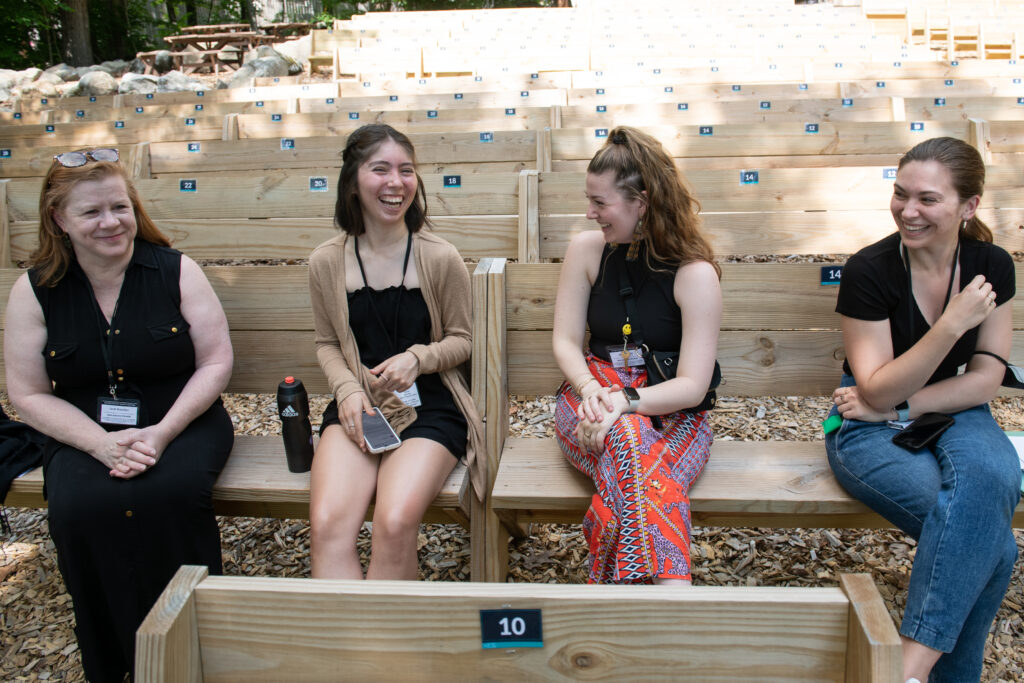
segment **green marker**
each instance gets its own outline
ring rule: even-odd
[[[843,424],[843,416],[836,414],[827,418],[822,424],[824,434],[827,435],[838,429]]]

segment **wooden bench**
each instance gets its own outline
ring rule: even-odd
[[[694,587],[679,590],[667,587],[432,583],[207,576],[206,567],[182,566],[137,631],[135,677],[141,683],[176,681],[332,681],[341,678],[365,681],[491,680],[496,681],[630,680],[833,681],[890,683],[900,678],[902,661],[898,636],[875,584],[864,574],[841,575],[835,588],[767,587]],[[482,620],[493,621],[500,630],[500,614],[488,617],[483,610],[538,610],[541,632],[537,641],[521,646],[490,647],[483,642]]]
[[[594,492],[590,481],[570,466],[553,439],[508,438],[508,396],[537,397],[555,394],[563,378],[550,352],[554,304],[560,265],[553,263],[507,263],[495,259],[488,272],[488,326],[486,340],[477,336],[473,354],[488,356],[487,400],[488,472],[495,474],[486,520],[488,581],[504,579],[507,534],[522,535],[524,524],[535,522],[580,522]],[[839,264],[723,264],[723,317],[718,356],[725,379],[719,398],[754,396],[828,396],[838,382],[844,357],[838,315],[834,313],[836,288],[820,285],[821,268]],[[893,231],[886,211],[866,212],[862,206],[887,206],[892,184],[877,167],[765,170],[756,185],[741,186],[738,171],[706,171],[689,177],[704,210],[704,222],[717,254],[846,254]],[[714,445],[711,459],[691,493],[692,518],[698,524],[813,527],[869,527],[887,524],[840,488],[829,471],[822,442],[719,442]],[[538,214],[525,217],[524,225],[537,227],[529,236],[538,260],[561,258],[571,235],[587,226],[582,173],[540,173],[536,187]],[[1011,251],[1021,250],[1020,211],[994,208],[1022,204],[1016,184],[1019,171],[991,167],[982,214],[995,231],[997,242]],[[1014,301],[1014,356],[1024,353],[1024,304]],[[1015,524],[1024,527],[1024,504],[1018,508]]]
[[[220,266],[203,268],[224,307],[229,324],[234,353],[234,367],[227,391],[246,393],[273,393],[284,376],[292,375],[302,379],[309,393],[331,393],[315,356],[306,266]],[[261,436],[236,436],[233,450],[212,491],[216,514],[309,519],[309,473],[294,474],[288,471],[280,435]],[[465,464],[458,464],[423,518],[430,523],[458,523],[470,529],[473,510],[480,505],[473,494]],[[43,478],[39,468],[13,481],[5,504],[17,507],[46,507],[42,494]],[[8,291],[22,271],[6,268],[0,270],[0,320],[5,313]],[[474,334],[481,334],[486,320],[482,307],[485,293],[483,280],[476,277]],[[482,380],[485,375],[484,357],[473,362],[474,391],[479,409],[483,414]],[[471,570],[474,580],[483,580],[483,549],[482,542],[471,545]],[[466,266],[473,277],[476,264]],[[0,362],[0,381],[4,381]]]

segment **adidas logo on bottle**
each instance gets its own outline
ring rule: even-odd
[[[284,410],[281,411],[281,417],[298,417],[298,413],[292,405],[287,405]]]

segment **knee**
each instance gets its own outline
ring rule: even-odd
[[[957,484],[958,488],[965,479],[969,483],[971,490],[978,492],[980,500],[987,500],[997,507],[1008,507],[1011,514],[1020,497],[1021,474],[1016,453],[1011,449],[1011,453],[985,452],[976,452],[961,460],[956,467]]]
[[[334,505],[322,502],[316,503],[310,503],[310,525],[311,543],[316,544],[342,540],[347,533],[346,530],[350,525],[349,515],[345,509],[341,509]],[[361,515],[359,521],[363,520]]]
[[[416,539],[421,521],[419,514],[400,506],[390,506],[385,510],[378,507],[375,511],[373,517],[373,538],[375,544],[398,545],[408,542],[409,538]]]

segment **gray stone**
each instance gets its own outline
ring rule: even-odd
[[[4,102],[11,99],[11,94],[9,90],[0,86],[0,102]]]
[[[172,70],[174,65],[173,59],[169,50],[159,50],[155,56],[154,61],[154,67],[158,74],[163,74]]]
[[[87,73],[82,76],[78,82],[78,87],[72,91],[74,96],[103,96],[116,93],[118,88],[118,83],[116,79],[104,70],[95,70]]]
[[[58,97],[60,93],[57,88],[56,84],[48,80],[41,80],[41,79],[22,87],[22,95],[33,93],[42,97]]]
[[[105,61],[98,65],[102,69],[106,71],[116,78],[121,76],[129,70],[129,62],[119,59],[115,60]]]
[[[140,58],[135,58],[130,62],[128,71],[129,73],[142,74],[145,72],[146,64]]]
[[[58,74],[47,71],[40,74],[39,78],[34,81],[35,84],[44,83],[55,85],[61,84],[65,82]]]
[[[14,88],[18,82],[18,73],[15,71],[7,69],[0,69],[0,89],[6,90],[8,91]]]
[[[251,86],[254,78],[263,77],[280,77],[289,75],[289,62],[283,57],[268,46],[261,46],[257,52],[267,55],[249,60],[233,74],[228,86],[232,88]]]
[[[35,81],[42,74],[42,70],[32,67],[27,69],[17,72],[17,86],[23,88],[27,85]]]
[[[118,89],[118,93],[122,94],[135,93],[142,94],[155,93],[158,89],[158,78],[155,76],[138,74],[130,72],[122,76]]]
[[[205,89],[205,86],[201,82],[190,79],[180,71],[170,71],[160,77],[157,82],[158,92],[170,92],[193,91]]]
[[[67,65],[68,64],[60,63],[49,68],[43,73],[50,74],[54,74],[62,79],[62,81],[66,82],[78,80],[79,76],[78,71],[74,68]]]

